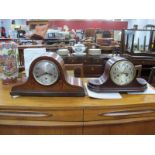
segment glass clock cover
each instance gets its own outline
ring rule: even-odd
[[[58,79],[59,77],[59,72],[57,67],[55,63],[51,61],[47,60],[42,60],[38,62],[37,62],[34,67],[33,70],[33,74],[34,78],[39,84],[47,86],[54,84]]]

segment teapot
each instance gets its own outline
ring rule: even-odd
[[[86,49],[85,45],[80,43],[79,41],[78,43],[73,46],[72,47],[73,51],[76,53],[83,53]]]

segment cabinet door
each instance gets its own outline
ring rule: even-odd
[[[89,135],[150,135],[155,134],[155,120],[151,121],[148,121],[134,122],[119,124],[114,124],[98,125],[84,125],[84,134]]]
[[[69,122],[78,122],[82,121],[83,117],[83,111],[79,109],[62,109],[38,108],[13,108],[1,108],[0,111],[0,120],[20,120],[37,121],[46,121]],[[1,125],[1,121],[0,123]]]
[[[89,109],[85,109],[84,114],[84,134],[155,134],[155,107],[120,107],[112,108],[108,107],[110,108],[103,108]]]
[[[0,125],[0,135],[35,135],[81,135],[83,130],[82,131],[83,123],[78,122],[80,123],[70,122],[71,123],[59,122],[41,122],[31,121],[33,122],[25,121],[6,121],[6,122],[11,125]]]
[[[5,108],[1,108],[0,111],[0,134],[82,134],[83,120],[83,110],[81,109],[62,109],[56,108],[58,109],[36,108],[11,108],[7,109]]]

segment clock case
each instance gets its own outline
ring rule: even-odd
[[[133,81],[126,85],[121,86],[116,84],[111,80],[110,75],[110,71],[112,67],[116,62],[124,60],[128,61],[125,58],[116,56],[109,59],[106,63],[104,73],[98,78],[93,79],[89,80],[88,84],[87,85],[88,89],[90,89],[92,91],[101,93],[102,92],[138,92],[143,92],[147,87],[147,83],[144,79],[140,78],[136,78],[136,75],[135,78],[134,77]]]
[[[39,57],[32,62],[30,66],[29,72],[29,76],[26,82],[24,82],[21,84],[16,85],[12,87],[12,89],[10,93],[11,96],[65,96],[63,97],[70,96],[85,96],[85,94],[82,81],[81,82],[80,78],[76,78],[68,75],[66,71],[63,59],[58,55],[54,53],[51,53],[50,56],[43,56]],[[42,60],[47,60],[51,61],[55,63],[59,71],[59,77],[57,81],[54,84],[47,86],[42,85],[38,83],[35,79],[33,75],[33,69],[36,63]]]

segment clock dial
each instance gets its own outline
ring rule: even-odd
[[[36,81],[41,84],[44,85],[48,86],[53,84],[57,81],[59,76],[59,72],[57,67],[56,64],[51,61],[47,60],[42,60],[38,62],[37,62],[34,67],[33,70],[33,75]]]
[[[129,61],[125,60],[121,60],[123,61],[119,61],[115,63],[112,67],[110,71],[110,76],[112,81],[116,84],[121,86],[126,85],[132,82],[135,77],[136,73],[134,65]]]

